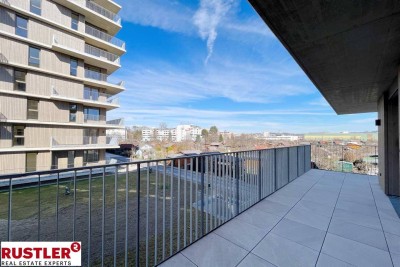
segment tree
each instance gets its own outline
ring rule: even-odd
[[[218,134],[218,128],[215,126],[211,126],[209,132],[210,135],[214,135]]]
[[[200,135],[196,135],[196,139],[195,142],[198,143],[202,140],[201,139]]]
[[[201,134],[201,135],[203,138],[207,138],[209,134],[210,133],[206,130],[208,129],[202,129]]]
[[[221,144],[224,140],[223,136],[222,135],[221,133],[219,136],[219,142],[221,142]]]

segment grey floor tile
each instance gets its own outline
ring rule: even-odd
[[[278,222],[278,221],[282,218],[278,216],[271,213],[265,212],[259,209],[257,209],[253,207],[245,212],[238,216],[237,219],[248,223],[252,225],[268,231],[272,229]]]
[[[278,190],[278,192],[271,195],[268,199],[275,202],[289,206],[294,206],[301,198],[301,196],[296,197],[291,195],[288,193],[280,193]]]
[[[182,254],[188,258],[198,266],[200,267],[202,266],[206,267],[213,266],[235,266],[249,253],[245,250],[237,246],[223,238],[213,233],[206,236],[184,250],[183,249]]]
[[[400,236],[400,222],[398,221],[385,219],[381,219],[382,225],[384,231],[390,233]]]
[[[400,254],[400,236],[389,233],[385,233],[386,238],[388,246],[389,246],[389,250],[391,253]]]
[[[323,253],[322,252],[319,256],[318,261],[316,266],[319,267],[349,267],[354,266],[350,264],[342,261],[330,256]]]
[[[243,260],[237,267],[274,267],[276,266],[263,259],[251,253],[250,254],[246,256]]]
[[[313,249],[317,251],[320,251],[326,232],[316,228],[300,223],[285,218],[277,224],[274,228],[271,233],[273,233]]]
[[[324,205],[317,202],[314,202],[302,199],[302,200],[297,203],[296,206],[297,207],[301,207],[309,210],[318,214],[323,215],[329,217],[331,217],[333,213],[334,209],[334,207],[328,205]]]
[[[196,267],[196,265],[194,264],[184,256],[180,253],[158,266],[163,267]]]
[[[233,220],[227,223],[223,226],[214,231],[215,233],[237,245],[249,251],[253,249],[262,238],[268,233],[269,229],[262,229],[237,219],[233,219]]]
[[[367,227],[373,228],[378,230],[382,230],[381,224],[379,219],[378,217],[370,216],[365,215],[348,211],[336,208],[333,214],[333,218],[335,218],[350,222],[356,224]]]
[[[398,215],[394,209],[392,208],[394,207],[384,208],[379,208],[378,206],[378,210],[380,218],[381,219],[391,220],[398,221],[400,222],[400,219]]]
[[[266,199],[267,200],[264,200],[254,206],[255,209],[259,209],[265,212],[271,213],[276,215],[282,217],[292,208],[292,206],[286,205]]]
[[[318,252],[294,242],[287,239],[274,234],[270,233],[262,240],[252,252],[253,253],[260,257],[277,266],[284,267],[309,266],[314,266],[316,262],[318,256]]]
[[[392,260],[394,267],[400,267],[400,254],[395,254],[393,253],[391,254]]]
[[[295,206],[285,217],[288,219],[301,223],[317,228],[323,231],[326,231],[328,227],[330,221],[330,217],[321,215],[314,212],[305,208]]]
[[[348,263],[358,266],[392,266],[391,258],[388,252],[348,239],[339,236],[328,233],[326,237],[325,241],[323,245],[322,252],[333,257]]]
[[[383,231],[363,226],[346,221],[337,218],[333,218],[331,222],[329,227],[328,232],[342,237],[372,246],[386,251],[388,250],[385,238]]]
[[[377,209],[375,204],[367,204],[369,203],[362,204],[349,201],[343,200],[339,197],[339,199],[337,203],[336,208],[356,213],[358,213],[369,216],[373,216],[378,217],[378,214]]]

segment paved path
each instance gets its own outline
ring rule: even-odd
[[[221,267],[228,266],[342,266],[400,266],[400,220],[388,198],[381,189],[376,176],[350,174],[317,170],[311,170],[269,197],[201,239],[164,263],[160,266],[217,266]]]

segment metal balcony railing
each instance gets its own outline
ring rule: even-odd
[[[106,122],[106,116],[102,115],[96,115],[88,114],[84,114],[84,121],[86,122],[90,121],[91,123],[94,122],[105,124]]]
[[[120,64],[120,57],[114,54],[88,44],[85,44],[85,53],[89,54],[90,55],[98,57],[117,64]]]
[[[125,42],[113,36],[88,25],[85,25],[85,33],[102,40],[114,45],[123,49],[125,49]]]
[[[93,147],[97,146],[114,145],[118,145],[118,143],[115,143],[113,139],[109,137],[103,136],[53,136],[51,139],[51,146],[56,148],[58,147],[79,146],[93,146]]]
[[[85,78],[87,78],[95,80],[107,82],[108,76],[107,74],[101,73],[96,71],[88,70],[90,69],[85,69]]]
[[[221,225],[230,220],[303,174],[310,169],[310,145],[254,151],[248,151],[219,154],[206,154],[190,157],[132,162],[30,173],[0,176],[1,199],[0,204],[0,219],[4,222],[0,230],[1,241],[44,240],[48,241],[69,240],[78,240],[82,242],[82,266],[102,265],[107,266],[155,266],[180,251]],[[91,158],[90,154],[85,154],[86,160]]]
[[[114,95],[102,93],[98,93],[94,96],[90,91],[84,90],[83,96],[81,97],[76,96],[72,96],[65,94],[59,93],[55,87],[52,87],[51,91],[51,95],[61,97],[75,99],[84,100],[94,102],[103,103],[113,105],[119,105],[119,97]]]
[[[109,125],[113,125],[122,126],[124,125],[124,119],[122,118],[118,118],[116,119],[111,119],[106,121],[108,122],[105,122]]]
[[[352,143],[348,143],[347,145],[325,144],[312,144],[312,160],[314,168],[328,170],[346,172],[359,173],[363,174],[376,175],[379,173],[378,160],[378,147],[375,145],[360,145]]]
[[[74,2],[91,10],[113,21],[119,25],[121,25],[121,17],[113,12],[92,1],[88,0],[71,0]]]

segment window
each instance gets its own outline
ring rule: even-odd
[[[15,34],[22,37],[28,37],[28,20],[25,18],[19,15],[16,15],[16,21]]]
[[[71,16],[71,28],[75,30],[78,30],[79,20],[79,15],[76,13],[72,13]]]
[[[98,101],[99,95],[99,90],[97,88],[93,88],[85,86],[84,91],[84,99],[89,100]]]
[[[24,134],[25,126],[21,125],[16,125],[14,126],[13,127],[13,146],[24,146]]]
[[[99,160],[99,151],[97,150],[85,150],[84,153],[84,159],[83,159],[85,164],[88,163],[94,162],[98,162]]]
[[[35,13],[33,14],[41,15],[41,0],[30,0],[30,12]]]
[[[95,121],[99,121],[100,119],[100,110],[97,108],[89,108],[85,107],[84,109],[84,113],[85,121],[90,120]]]
[[[70,58],[70,75],[75,76],[77,76],[78,62],[78,60],[74,58]]]
[[[76,122],[76,121],[77,105],[75,104],[70,104],[69,113],[69,121],[72,122]]]
[[[84,132],[84,144],[96,144],[98,143],[98,139],[99,133],[98,129],[85,129]]]
[[[14,90],[19,91],[26,91],[26,79],[27,71],[23,70],[15,69],[14,72]]]
[[[32,172],[37,170],[36,165],[37,167],[37,153],[35,152],[31,153],[26,153],[26,172]]]
[[[28,62],[30,66],[40,67],[40,49],[33,47],[29,47],[29,58]]]
[[[38,109],[39,101],[37,100],[28,99],[27,102],[27,118],[30,119],[34,120],[38,120]]]

